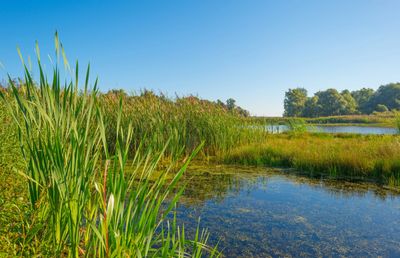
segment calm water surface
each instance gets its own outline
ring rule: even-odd
[[[360,126],[311,126],[313,127],[309,127],[309,131],[317,132],[330,133],[346,133],[369,134],[375,134],[379,135],[384,134],[397,134],[398,132],[397,128],[383,127]],[[287,131],[288,131],[288,127],[285,125],[270,125],[268,126],[267,127],[267,131],[274,133],[281,133]]]
[[[313,179],[278,170],[266,169],[254,169],[234,167],[210,167],[206,168],[193,168],[187,171],[184,180],[188,185],[178,209],[178,219],[186,225],[185,229],[196,228],[197,218],[201,217],[201,227],[208,227],[212,233],[210,241],[215,244],[219,239],[219,245],[226,257],[304,257],[329,256],[338,257],[342,256],[377,257],[400,257],[400,198],[398,194],[368,183],[354,183],[324,179]]]

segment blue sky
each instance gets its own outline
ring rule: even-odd
[[[331,87],[341,90],[346,88],[351,90],[366,87],[376,88],[385,83],[400,81],[400,20],[398,16],[400,9],[400,1],[370,1],[366,0],[338,1],[319,1],[295,0],[281,1],[233,0],[105,1],[33,1],[1,0],[0,5],[0,15],[2,19],[0,27],[0,61],[5,68],[0,71],[1,78],[5,78],[6,71],[16,78],[23,73],[16,49],[17,44],[25,56],[34,56],[35,39],[39,42],[42,55],[53,53],[53,35],[57,29],[71,63],[78,58],[81,65],[90,62],[92,74],[98,75],[101,89],[105,91],[111,88],[122,88],[128,91],[136,91],[146,88],[165,92],[172,96],[176,93],[180,95],[193,94],[212,100],[234,98],[236,102],[256,115],[282,115],[284,92],[289,88],[300,86],[306,88],[311,93]]]

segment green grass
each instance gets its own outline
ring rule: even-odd
[[[176,186],[191,159],[200,151],[201,144],[193,143],[185,160],[181,165],[172,162],[161,167],[160,162],[166,154],[174,156],[174,151],[181,153],[182,146],[178,147],[176,141],[166,139],[147,142],[135,133],[134,121],[124,120],[124,100],[119,101],[118,108],[112,111],[116,118],[110,127],[95,83],[93,87],[89,87],[89,68],[82,92],[78,86],[78,73],[66,85],[61,85],[62,80],[57,64],[50,80],[45,75],[38,55],[38,63],[40,79],[36,84],[26,66],[23,86],[17,87],[10,79],[11,89],[1,93],[1,119],[7,123],[2,125],[0,133],[6,137],[3,141],[8,143],[1,148],[1,179],[5,182],[11,181],[8,186],[1,184],[2,189],[10,189],[1,198],[0,227],[9,231],[1,234],[0,254],[7,256],[52,257],[187,257],[220,256],[216,248],[207,247],[208,231],[198,229],[192,239],[188,238],[175,219],[167,220],[167,216],[175,214],[174,208],[184,188]],[[56,35],[56,54],[63,53]],[[18,142],[21,148],[19,154],[13,152],[15,148],[14,140]],[[19,202],[10,201],[16,196]],[[135,150],[130,148],[135,143]]]
[[[400,186],[400,138],[397,136],[368,136],[344,134],[340,135],[316,134],[305,133],[301,134],[293,134],[271,135],[267,138],[263,144],[252,144],[235,148],[229,153],[220,157],[221,161],[230,164],[269,166],[292,167],[312,175],[329,175],[339,178],[347,178],[370,179],[394,186]]]
[[[397,127],[397,116],[398,116],[396,112],[384,112],[368,115],[353,115],[333,116],[313,118],[303,118],[307,124],[318,125],[349,125],[366,126],[389,127]],[[283,117],[259,117],[252,119],[258,122],[263,122],[266,124],[271,124],[278,125],[276,124],[286,125],[292,120],[297,118]]]
[[[306,121],[311,124],[345,124],[373,126],[386,127],[396,127],[396,116],[397,116],[395,112],[382,112],[384,113],[379,113],[368,115],[357,115],[335,116],[326,117],[312,118],[307,118]]]

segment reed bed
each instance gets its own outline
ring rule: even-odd
[[[14,165],[12,160],[4,156],[8,150],[15,149],[11,144],[3,149],[1,154],[9,167],[13,167],[13,181],[16,176],[27,189],[22,195],[30,202],[15,205],[15,212],[19,218],[18,225],[8,227],[16,232],[1,237],[6,242],[0,245],[0,254],[8,256],[67,257],[189,257],[220,256],[218,250],[207,246],[208,231],[198,229],[191,239],[184,234],[184,227],[179,226],[175,218],[175,206],[184,188],[175,187],[191,160],[200,150],[203,145],[194,143],[183,163],[177,164],[172,162],[168,165],[160,167],[160,162],[166,154],[174,156],[175,151],[181,154],[184,147],[170,147],[175,142],[166,138],[160,139],[153,135],[154,141],[147,142],[138,138],[135,120],[127,120],[124,116],[125,103],[121,98],[112,113],[115,117],[105,115],[106,109],[99,93],[95,82],[93,87],[89,87],[89,69],[87,70],[85,83],[81,89],[78,85],[78,64],[75,76],[69,83],[64,84],[57,63],[50,80],[43,72],[38,47],[37,48],[40,77],[38,84],[34,81],[25,65],[25,76],[23,85],[18,88],[11,79],[9,91],[1,91],[0,96],[2,101],[1,118],[16,129],[13,133],[8,130],[0,132],[3,135],[11,134],[9,139],[18,139],[20,150]],[[56,35],[56,61],[63,51]],[[12,170],[2,166],[2,170]],[[8,116],[14,118],[11,123]],[[171,214],[174,219],[168,220]]]
[[[172,99],[161,94],[157,95],[150,91],[144,91],[140,94],[130,95],[116,91],[112,91],[106,94],[101,95],[101,104],[105,111],[107,141],[112,151],[113,146],[115,127],[117,118],[114,111],[118,109],[120,98],[123,103],[123,116],[121,120],[122,125],[132,124],[134,137],[130,152],[135,152],[140,144],[150,147],[155,150],[161,150],[167,141],[171,141],[166,150],[166,156],[173,156],[182,150],[187,154],[193,151],[200,143],[205,142],[204,147],[201,151],[201,156],[212,156],[223,153],[235,146],[262,141],[267,133],[261,128],[253,127],[254,123],[248,119],[228,110],[224,107],[216,103],[193,96],[179,97]]]
[[[396,186],[400,186],[400,136],[368,136],[344,134],[331,135],[325,134],[315,134],[309,133],[293,134],[272,135],[268,136],[263,144],[252,144],[235,148],[229,153],[220,157],[220,160],[229,164],[235,164],[267,166],[292,167],[312,175],[330,175],[337,178],[342,177],[346,178],[369,179],[376,180],[381,183]]]

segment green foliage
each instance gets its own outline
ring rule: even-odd
[[[303,133],[307,131],[308,129],[307,124],[304,119],[298,118],[291,118],[287,121],[287,125],[290,133],[296,134],[299,133]]]
[[[386,107],[386,106],[382,104],[378,104],[375,108],[375,111],[378,112],[386,112],[390,110]]]
[[[389,111],[400,110],[400,83],[390,83],[392,84],[382,85],[375,93],[373,89],[365,88],[352,92],[345,90],[340,93],[335,89],[329,89],[315,93],[313,97],[307,97],[306,92],[303,88],[293,89],[295,90],[290,89],[285,95],[284,108],[285,106],[285,116],[298,116],[309,117],[332,116],[362,114],[370,114],[375,111],[382,112]],[[301,98],[297,97],[301,91]],[[297,94],[292,93],[297,91]],[[306,99],[304,101],[304,95]]]
[[[352,104],[354,100],[350,94],[346,94],[346,99],[337,90],[333,89],[327,89],[329,90],[317,92],[315,95],[319,98],[317,104],[320,108],[319,115],[324,116],[335,115],[339,115],[350,114],[354,109]],[[349,98],[351,103],[347,102]]]
[[[332,116],[325,117],[309,118],[306,119],[307,123],[312,124],[341,124],[367,126],[376,126],[391,127],[395,126],[395,120],[396,120],[395,116],[396,116],[394,112],[379,112],[369,115],[354,115]]]
[[[369,111],[369,104],[374,94],[374,90],[369,88],[363,88],[361,89],[356,91],[352,91],[351,94],[355,100],[357,104],[358,108],[358,111],[363,114],[367,114]]]
[[[24,226],[24,223],[21,217],[29,207],[27,204],[26,186],[22,182],[21,177],[16,173],[15,169],[20,169],[24,167],[24,163],[20,151],[18,140],[18,134],[17,127],[13,120],[9,111],[6,107],[5,103],[0,98],[0,137],[1,141],[0,148],[0,257],[9,257],[16,256],[15,250],[19,248],[15,240],[20,238],[22,234]],[[3,95],[7,92],[3,91]]]
[[[285,93],[284,108],[285,109],[284,116],[290,117],[294,117],[301,116],[307,99],[307,91],[303,88],[297,88],[293,89],[290,89]]]
[[[110,153],[103,107],[100,103],[96,86],[89,88],[89,69],[87,70],[84,88],[81,93],[78,88],[78,65],[76,65],[76,78],[62,87],[61,78],[57,65],[53,71],[53,78],[49,81],[43,71],[39,56],[38,58],[40,79],[38,87],[34,82],[29,71],[25,68],[25,83],[20,89],[10,80],[12,96],[1,92],[1,98],[12,116],[16,125],[24,164],[19,173],[26,183],[30,205],[25,212],[17,207],[22,225],[20,235],[17,239],[5,239],[14,246],[14,255],[43,257],[201,257],[205,255],[218,256],[216,249],[207,247],[208,232],[198,230],[192,240],[187,239],[183,228],[179,227],[175,219],[169,222],[166,217],[173,211],[183,189],[175,187],[193,156],[200,150],[198,146],[187,159],[181,169],[175,171],[176,164],[172,163],[162,170],[159,164],[167,147],[158,152],[149,146],[143,151],[136,151],[134,155],[129,154],[134,133],[132,122],[126,125],[122,123],[124,105],[121,99],[117,109],[113,110],[117,118],[113,127],[114,145]],[[56,34],[56,53],[62,51]],[[133,160],[129,165],[132,169],[127,174],[128,160]]]
[[[368,103],[369,112],[376,110],[377,105],[382,104],[380,105],[384,105],[390,110],[396,110],[400,109],[400,83],[393,83],[381,86],[380,86],[374,95],[371,99],[369,105]]]
[[[319,103],[319,98],[318,96],[315,96],[308,98],[306,102],[305,101],[305,106],[302,112],[302,116],[307,117],[316,117],[320,116],[320,112],[322,108],[320,104]]]
[[[249,117],[250,115],[249,111],[246,110],[241,107],[236,105],[236,100],[232,98],[230,98],[226,100],[226,104],[219,100],[217,100],[217,104],[222,107],[226,108],[228,110],[232,113],[239,115],[243,117]]]
[[[348,90],[345,90],[341,92],[341,96],[343,97],[344,103],[343,103],[344,105],[341,110],[341,114],[344,115],[348,115],[355,114],[358,112],[357,109],[357,103],[356,101]]]
[[[397,112],[396,119],[396,126],[398,130],[399,135],[400,133],[400,114],[398,113]]]
[[[226,102],[226,106],[228,109],[229,110],[234,110],[236,106],[236,100],[235,100],[231,98],[229,98]]]

